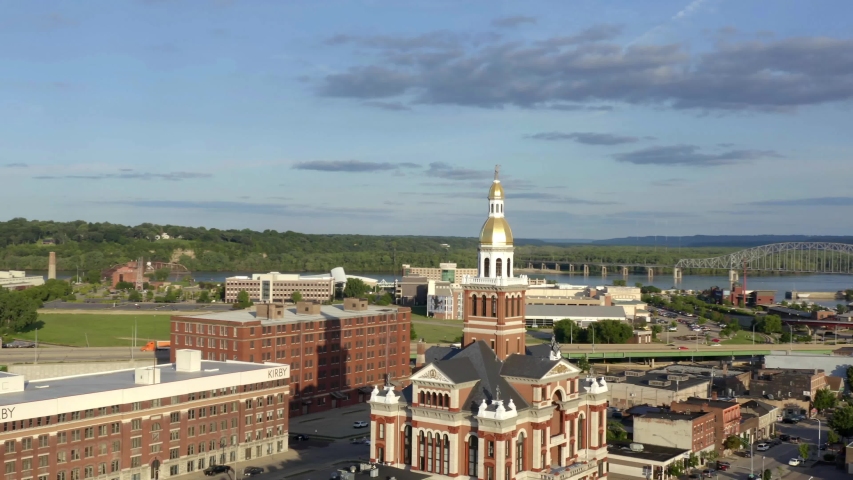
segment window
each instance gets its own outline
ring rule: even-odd
[[[142,420],[140,419],[133,419],[131,422],[131,429],[132,431],[136,431],[141,430],[142,426]]]
[[[520,432],[516,444],[516,471],[521,473],[524,469],[524,432]]]
[[[468,454],[468,476],[478,476],[477,470],[478,462],[478,438],[474,436],[469,437]]]
[[[487,442],[488,450],[487,448],[489,458],[494,458],[495,454],[495,448],[494,441],[489,441]]]

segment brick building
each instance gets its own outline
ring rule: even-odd
[[[335,296],[335,280],[331,275],[305,276],[297,274],[284,274],[277,272],[272,272],[265,274],[254,274],[250,277],[246,276],[229,277],[225,279],[225,303],[235,303],[240,290],[245,290],[253,302],[275,302],[282,303],[291,301],[293,293],[297,291],[301,293],[303,300],[327,302]]]
[[[715,420],[715,431],[716,447],[718,451],[722,451],[724,442],[729,436],[740,435],[741,412],[739,403],[732,401],[727,401],[703,398],[692,397],[680,402],[673,402],[671,405],[671,411],[676,412],[709,412],[714,414]]]
[[[25,382],[21,375],[2,373],[3,389],[0,398],[3,426],[0,441],[4,444],[3,459],[5,479],[69,480],[86,478],[134,480],[175,477],[214,464],[226,464],[235,467],[235,463],[286,451],[288,447],[288,421],[287,408],[289,367],[285,365],[201,361],[197,351],[179,351],[177,364]]]
[[[404,378],[410,374],[409,357],[411,310],[406,307],[368,305],[365,300],[346,299],[342,305],[323,305],[302,301],[292,308],[279,304],[259,304],[256,312],[240,310],[185,316],[173,316],[171,322],[171,341],[173,358],[176,349],[193,348],[202,351],[203,358],[214,360],[237,360],[257,363],[271,360],[291,365],[291,416],[322,411],[366,401],[374,384],[382,383],[386,374],[392,379]]]
[[[750,384],[750,393],[757,395],[773,395],[776,399],[791,398],[806,398],[813,399],[818,389],[827,388],[826,376],[823,370],[817,369],[761,369],[754,371]]]

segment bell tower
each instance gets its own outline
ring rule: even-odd
[[[464,291],[463,328],[463,344],[467,345],[478,340],[485,340],[502,360],[511,354],[525,354],[525,297],[528,281],[526,276],[514,277],[513,272],[513,235],[504,215],[505,195],[499,176],[500,166],[496,166],[494,179],[488,193],[488,216],[481,230],[478,252],[478,273],[477,277],[465,276],[462,282]]]

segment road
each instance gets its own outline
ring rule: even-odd
[[[124,361],[134,359],[150,359],[154,361],[158,356],[162,362],[164,354],[159,352],[156,358],[154,352],[145,352],[139,351],[139,347],[132,349],[128,347],[99,347],[91,348],[59,347],[36,348],[6,348],[0,349],[0,364],[7,365],[12,364],[33,363],[35,357],[41,363],[101,361]],[[165,352],[166,361],[169,353]]]

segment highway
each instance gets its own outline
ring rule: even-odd
[[[5,365],[27,363],[33,363],[36,358],[39,363],[106,361],[125,361],[134,359],[150,359],[153,363],[156,357],[154,352],[145,352],[139,351],[139,347],[132,349],[128,347],[98,347],[94,348],[70,347],[51,347],[41,348],[6,348],[0,349],[0,364]],[[168,357],[168,351],[164,354],[160,353],[159,357]]]

